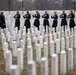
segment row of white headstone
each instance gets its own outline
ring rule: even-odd
[[[10,28],[6,28],[5,30],[1,29],[1,31],[0,29],[2,42],[4,53],[4,58],[6,61],[6,72],[10,73],[12,75],[20,75],[20,71],[24,70],[23,69],[23,54],[25,53],[26,49],[25,50],[26,40],[27,42],[27,46],[28,50],[27,55],[28,61],[27,59],[28,71],[28,75],[36,75],[36,64],[37,63],[35,62],[41,63],[41,74],[44,75],[48,75],[48,62],[49,58],[48,60],[49,42],[50,44],[50,56],[51,56],[50,58],[52,62],[52,68],[51,66],[52,70],[52,75],[57,75],[59,74],[58,69],[59,68],[58,65],[59,60],[58,59],[58,54],[60,54],[60,73],[64,75],[66,72],[66,52],[68,52],[68,70],[72,70],[74,69],[73,66],[73,61],[75,64],[76,66],[76,58],[75,58],[76,54],[73,55],[73,50],[74,51],[76,51],[76,35],[75,30],[73,33],[73,29],[70,33],[69,27],[68,29],[67,27],[64,33],[63,29],[64,31],[63,27],[61,31],[61,27],[55,34],[54,27],[53,29],[49,28],[49,34],[48,32],[48,28],[47,26],[46,33],[44,33],[44,28],[41,28],[39,32],[37,29],[38,28],[33,28],[33,26],[30,30],[29,29],[27,34],[25,33],[26,29],[25,27],[20,30],[18,31],[20,32],[17,32],[17,28],[10,27],[12,28],[8,29]],[[17,65],[13,65],[12,62],[12,56],[18,57],[17,58],[17,63],[18,63]],[[36,51],[36,62],[33,60],[33,52],[35,49]],[[41,57],[41,50],[43,48],[44,55],[45,56]],[[10,48],[12,48],[12,51],[9,50],[8,43],[10,43]],[[34,45],[34,50],[33,49],[32,43],[32,39],[35,44]],[[73,60],[73,57],[74,55],[75,60],[74,62]],[[55,43],[56,45],[56,53],[55,50]],[[26,38],[26,34],[27,36],[27,41]],[[75,50],[72,49],[75,48]],[[75,28],[74,31],[76,28],[76,26]],[[39,44],[38,42],[39,40]],[[13,56],[12,54],[13,52]],[[52,56],[52,60],[51,58]]]
[[[25,42],[25,29],[24,31],[22,35],[23,36],[21,36],[21,32],[19,31],[18,35],[17,32],[17,28],[16,28],[13,30],[12,26],[10,29],[6,28],[5,30],[1,29],[1,36],[3,48],[4,54],[4,58],[6,62],[6,72],[11,74],[12,75],[20,75],[20,71],[24,70],[23,69],[23,57]],[[16,57],[17,57],[17,64],[16,65],[12,64],[12,56]],[[11,49],[12,47],[12,52],[10,49],[9,51],[8,42],[10,46]],[[22,37],[21,41],[20,38],[21,37]],[[11,30],[12,30],[12,31],[11,32]],[[14,55],[12,55],[12,54],[13,54]]]

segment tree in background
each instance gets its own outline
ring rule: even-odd
[[[63,0],[63,4],[62,5],[63,9],[67,9],[65,10],[69,9],[73,9],[74,4],[72,3],[75,3],[71,0]]]
[[[23,10],[49,10],[47,9],[52,10],[62,10],[62,9],[66,10],[69,9],[67,10],[74,9],[75,11],[76,7],[75,9],[76,5],[76,4],[75,0],[22,0],[23,2]],[[18,0],[0,0],[0,10],[22,10],[22,2],[21,2]]]

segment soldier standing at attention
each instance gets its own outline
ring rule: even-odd
[[[64,27],[64,31],[65,31],[65,26],[67,26],[67,19],[66,21],[67,16],[64,10],[60,16],[61,20],[62,18],[61,22],[61,26],[63,26]]]
[[[44,20],[43,25],[45,29],[45,33],[46,31],[46,26],[49,26],[49,20],[48,22],[49,17],[49,13],[48,15],[47,11],[45,11],[45,14],[41,17],[45,19]]]
[[[55,28],[55,32],[56,32],[56,28],[58,23],[57,18],[58,20],[58,16],[56,12],[55,11],[53,16],[50,17],[55,20],[53,20],[53,24],[52,27]]]
[[[40,22],[39,19],[40,19],[40,15],[38,11],[37,10],[35,15],[33,15],[33,18],[35,18],[34,25],[34,26],[38,28],[39,31]]]
[[[6,27],[5,17],[2,11],[0,14],[0,25],[1,29],[7,28]]]
[[[75,22],[74,20],[75,16],[75,13],[74,15],[73,11],[70,11],[70,15],[69,13],[68,18],[70,18],[69,26],[71,31],[71,29],[72,27],[74,31]]]
[[[25,24],[26,27],[26,34],[28,32],[28,28],[29,30],[31,26],[30,22],[31,16],[29,12],[28,11],[26,12],[28,13],[23,16],[24,20],[26,18],[24,26]]]
[[[18,29],[19,31],[20,27],[20,17],[21,17],[18,11],[17,14],[14,16],[15,20],[15,27],[19,28]]]

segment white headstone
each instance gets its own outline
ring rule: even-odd
[[[63,38],[61,38],[61,50],[65,50],[65,39]]]
[[[17,47],[19,47],[20,43],[19,35],[16,35]]]
[[[27,30],[23,29],[23,32],[26,36],[26,31]]]
[[[28,46],[31,46],[31,38],[28,38]]]
[[[3,37],[2,40],[2,44],[6,42],[6,37]]]
[[[66,50],[68,50],[69,46],[69,37],[66,37]]]
[[[8,28],[5,28],[6,35],[7,37],[8,29]]]
[[[35,45],[37,46],[36,49],[36,62],[40,63],[41,59],[41,53],[40,44]]]
[[[12,65],[10,68],[10,75],[20,75],[19,69],[18,65]]]
[[[36,50],[37,38],[38,37],[34,37],[35,47],[34,45],[34,50]]]
[[[73,55],[74,59],[74,68],[76,68],[76,47],[75,45],[74,52],[74,57]]]
[[[62,31],[62,38],[64,38],[64,31]]]
[[[14,37],[10,36],[10,48],[13,48],[13,38]]]
[[[36,75],[36,65],[35,61],[28,61],[28,75]]]
[[[59,30],[57,26],[56,28],[56,32],[58,33],[58,29]]]
[[[68,70],[70,70],[68,71],[73,70],[73,50],[74,49],[70,48],[68,50]]]
[[[30,29],[28,27],[28,33],[30,33]]]
[[[56,41],[56,53],[58,53],[59,55],[60,51],[60,40],[58,38]]]
[[[49,38],[51,42],[52,40],[52,34],[49,34]]]
[[[70,36],[69,40],[70,39],[70,41],[69,41],[70,43],[70,48],[73,48],[73,36]]]
[[[3,33],[3,29],[1,29],[1,33]]]
[[[40,35],[40,31],[37,31],[37,40],[41,40],[39,39]]]
[[[54,41],[50,41],[50,55],[51,57],[53,53],[54,55]]]
[[[18,30],[16,26],[15,31],[16,35],[17,34],[17,30]]]
[[[26,41],[25,37],[26,39],[24,32],[22,35],[22,38],[24,46],[25,46],[26,42]]]
[[[17,43],[18,42],[14,41],[12,43],[13,48],[12,46],[13,50],[13,56],[15,56],[16,58],[17,54]]]
[[[43,39],[44,37],[44,29],[43,27],[42,33]]]
[[[10,33],[13,37],[13,27],[10,27]],[[9,30],[9,28],[8,28],[6,34]]]
[[[76,34],[76,25],[74,28],[74,34]]]
[[[52,29],[50,27],[49,29],[49,33],[51,34],[52,33]]]
[[[45,35],[45,43],[46,41],[48,45],[48,35]]]
[[[76,46],[76,35],[74,35],[74,49]]]
[[[72,35],[70,33],[70,29],[68,29],[68,36]]]
[[[29,31],[28,34],[28,38],[31,38],[30,33]]]
[[[19,68],[19,70],[21,70],[22,72],[23,68],[23,49],[22,48],[18,48],[18,51],[17,60]]]
[[[47,42],[44,42],[44,58],[45,56],[48,60],[48,47]]]
[[[8,51],[8,43],[6,41],[4,44],[3,42],[3,47],[4,53],[4,57],[6,60],[6,51]]]
[[[73,31],[74,33],[73,28],[71,28],[71,33],[70,31],[71,35],[72,37],[73,35]]]
[[[7,35],[8,41],[9,43],[10,41],[10,32],[8,32],[8,37]]]
[[[13,40],[16,40],[16,33],[17,32],[13,31]]]
[[[65,37],[68,37],[68,34],[66,29],[65,32]]]
[[[27,52],[28,50],[27,54],[28,52],[27,56],[27,58],[28,56],[27,61],[29,61],[33,60],[33,51],[31,46],[28,46],[28,48]]]
[[[46,57],[43,57],[41,60],[41,75],[48,75],[48,61]]]
[[[6,51],[6,72],[9,73],[10,73],[10,68],[12,64],[12,55],[11,51]]]
[[[21,30],[19,30],[19,38],[21,38]]]
[[[23,40],[20,40],[20,46],[23,50],[24,55],[25,53],[25,48]]]
[[[60,73],[61,75],[65,75],[66,73],[66,52],[65,51],[61,51],[60,58]]]
[[[48,26],[46,29],[46,35],[48,35]]]
[[[58,75],[58,58],[57,54],[53,54],[52,57],[52,75]]]
[[[35,42],[34,37],[35,37],[35,33],[32,33],[33,42]]]
[[[53,33],[55,33],[55,28],[52,28]]]
[[[38,31],[36,27],[35,30],[35,31],[37,35],[37,31]]]
[[[58,38],[60,41],[61,36],[60,32],[58,32]]]
[[[43,48],[43,38],[44,37],[40,36],[40,47]]]
[[[56,44],[57,34],[56,33],[52,34],[54,35],[54,41]]]
[[[4,33],[1,33],[1,40],[3,44],[3,38],[5,37]]]

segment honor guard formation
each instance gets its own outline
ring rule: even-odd
[[[62,10],[62,14],[60,15],[57,14],[57,12],[54,12],[54,15],[50,16],[47,11],[44,11],[46,12],[42,15],[40,15],[40,14],[37,10],[36,13],[37,14],[31,15],[28,10],[27,12],[23,17],[25,20],[24,25],[26,28],[26,34],[28,32],[28,28],[29,30],[31,26],[30,18],[31,20],[31,17],[35,18],[35,20],[33,24],[36,28],[37,26],[38,31],[40,28],[40,20],[41,16],[44,20],[43,21],[43,25],[46,33],[46,27],[47,25],[49,28],[50,23],[49,25],[49,19],[51,16],[51,19],[53,19],[52,27],[55,28],[55,33],[56,31],[56,29],[58,25],[58,18],[62,19],[61,20],[61,28],[63,26],[64,27],[64,31],[65,31],[65,27],[68,25],[67,20],[67,19],[71,18],[70,19],[69,23],[70,31],[72,27],[74,30],[75,23],[74,18],[75,20],[75,13],[74,15],[73,11],[69,11],[71,12],[67,15],[64,10],[63,12]],[[20,27],[20,20],[21,16],[19,12],[18,11],[14,17],[15,19],[15,27],[19,28],[18,29],[19,31]],[[6,28],[5,16],[4,15],[2,11],[0,14],[0,26],[2,29]]]

